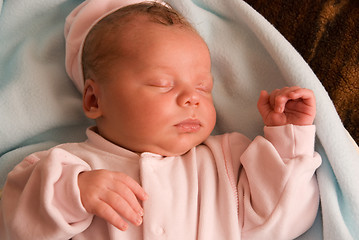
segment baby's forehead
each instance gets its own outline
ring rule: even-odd
[[[94,26],[94,30],[90,31],[89,35],[93,35],[93,38],[97,39],[103,43],[111,44],[113,46],[120,47],[121,45],[125,48],[130,43],[128,42],[144,37],[144,32],[154,32],[158,33],[163,31],[165,36],[168,29],[181,29],[190,30],[198,35],[197,31],[187,22],[183,22],[176,18],[172,19],[172,16],[154,14],[150,14],[146,12],[141,12],[133,11],[125,14],[120,14],[117,12],[112,13]],[[166,12],[161,14],[167,14]],[[148,37],[151,35],[145,35]]]

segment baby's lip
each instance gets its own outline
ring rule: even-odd
[[[175,125],[180,131],[185,132],[191,133],[198,132],[202,126],[201,122],[197,119],[189,118],[187,119],[182,121]]]

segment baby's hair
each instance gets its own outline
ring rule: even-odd
[[[85,40],[82,55],[82,63],[84,79],[91,78],[99,74],[102,75],[106,73],[101,71],[103,66],[107,65],[110,58],[115,51],[112,47],[115,45],[106,43],[110,38],[115,39],[116,30],[133,20],[136,16],[140,15],[148,17],[148,20],[160,24],[168,26],[177,25],[193,31],[197,31],[192,26],[181,14],[176,11],[167,3],[149,2],[144,2],[131,5],[121,8],[105,17],[96,24],[90,31]]]

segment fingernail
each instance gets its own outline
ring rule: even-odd
[[[122,232],[123,231],[126,231],[128,227],[128,225],[127,224],[123,224],[121,227]]]
[[[141,217],[144,215],[144,210],[142,209],[140,209],[138,213]]]
[[[136,219],[136,223],[137,225],[141,225],[142,221],[142,217],[140,217]]]

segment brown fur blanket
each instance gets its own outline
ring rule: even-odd
[[[359,145],[359,1],[355,0],[271,0],[244,0],[260,13],[281,32],[281,33],[297,50],[307,62],[313,70],[329,94],[344,125],[357,143]]]

